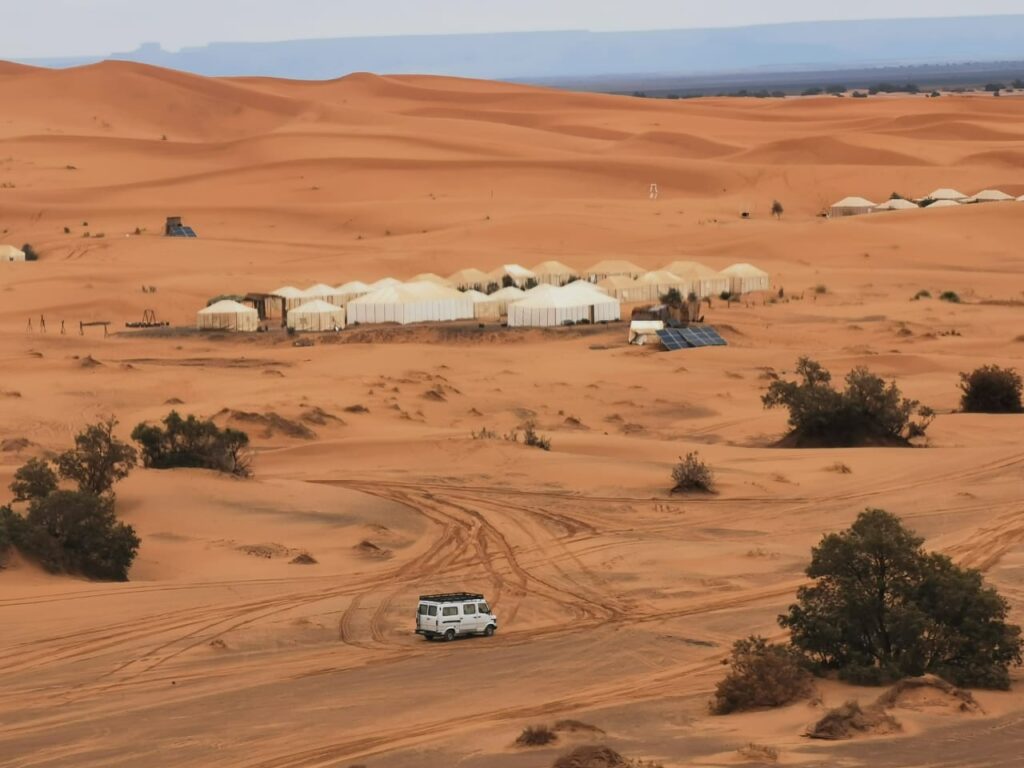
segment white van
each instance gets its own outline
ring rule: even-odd
[[[497,618],[492,612],[483,595],[468,593],[447,593],[449,594],[420,595],[416,619],[416,632],[428,639],[442,638],[447,641],[454,640],[457,636],[474,635],[492,636],[497,628]]]

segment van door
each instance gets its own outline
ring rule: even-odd
[[[449,629],[455,629],[456,634],[464,634],[465,630],[462,625],[462,617],[459,605],[443,605],[441,609],[440,625],[437,631],[442,635]]]
[[[417,618],[417,629],[432,632],[437,631],[438,625],[437,618],[438,610],[438,606],[424,603],[420,603],[418,607]]]
[[[464,603],[462,606],[462,625],[464,633],[478,633],[483,631],[482,618],[479,613],[477,603]]]

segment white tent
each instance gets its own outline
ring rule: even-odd
[[[526,297],[527,293],[521,289],[511,286],[500,289],[493,294],[488,295],[488,301],[494,305],[496,314],[500,316],[507,314],[509,303],[520,301]],[[537,290],[538,287],[531,290]]]
[[[626,276],[618,275],[606,278],[595,284],[601,288],[610,296],[624,303],[630,303],[642,301],[642,296],[645,292],[644,286],[639,286],[633,278]]]
[[[447,279],[448,284],[457,288],[473,288],[482,289],[487,287],[488,283],[492,282],[488,274],[479,269],[471,268],[467,268],[458,271],[449,276]]]
[[[287,319],[287,326],[298,331],[310,331],[317,332],[338,330],[345,327],[345,312],[343,308],[322,300],[317,299],[308,302],[288,312]]]
[[[473,302],[471,298],[454,289],[430,283],[409,283],[388,286],[350,301],[347,306],[347,318],[349,323],[392,323],[406,324],[418,322],[436,322],[463,319],[472,319],[474,315]]]
[[[875,203],[862,197],[851,196],[838,201],[830,207],[830,215],[833,217],[839,217],[864,214],[869,213],[876,207]]]
[[[491,300],[491,297],[484,293],[476,290],[471,289],[463,292],[463,295],[469,298],[473,302],[474,317],[477,319],[497,319],[500,315],[497,302]]]
[[[728,277],[701,263],[694,261],[674,261],[667,265],[663,269],[681,278],[689,281],[691,291],[695,292],[700,299],[709,296],[717,296],[726,291],[730,290],[730,281]]]
[[[949,188],[938,188],[927,195],[925,199],[938,200],[950,200],[958,202],[964,200],[967,196],[957,190]]]
[[[517,264],[505,264],[488,274],[489,282],[495,282],[500,286],[504,285],[506,277],[510,278],[516,286],[522,287],[531,279],[536,280],[536,275],[530,270]]]
[[[626,260],[603,260],[585,270],[584,274],[591,282],[597,282],[611,276],[627,276],[635,279],[647,271],[641,267]]]
[[[1024,195],[1019,196],[1021,197],[1016,198],[1016,201],[1019,202],[1024,202]]]
[[[251,308],[232,300],[221,300],[197,312],[197,328],[201,330],[223,330],[249,332],[256,331],[259,326],[259,315],[256,309]]]
[[[672,288],[679,291],[684,300],[691,290],[689,281],[665,270],[657,270],[640,276],[636,281],[637,286],[641,291],[641,297],[643,301],[658,302],[662,296],[668,293]]]
[[[372,289],[365,283],[358,281],[351,281],[336,287],[336,289],[344,304],[359,296],[369,293]]]
[[[952,199],[940,199],[928,205],[926,209],[941,208],[958,207],[962,204]]]
[[[585,292],[596,293],[602,295],[608,295],[608,292],[603,288],[595,284],[583,279],[577,279],[565,284],[562,288],[572,290],[580,290]]]
[[[281,297],[285,299],[285,309],[290,310],[306,302],[309,298],[304,292],[292,286],[285,286],[270,292],[274,295]]]
[[[550,291],[540,291],[533,293],[522,300],[509,305],[508,312],[508,326],[513,327],[544,327],[557,326],[584,321],[592,323],[612,321],[620,319],[620,305],[617,299],[596,292],[577,289],[556,288]]]
[[[553,260],[547,260],[533,267],[532,272],[535,274],[537,282],[555,285],[563,285],[579,274],[579,272],[561,262]]]
[[[402,281],[389,277],[385,277],[369,284],[369,288],[374,291],[386,287],[391,287],[401,285]]]
[[[431,272],[427,272],[425,273],[421,273],[411,278],[408,282],[430,282],[436,284],[452,287],[450,283],[446,278]]]
[[[999,190],[993,189],[986,189],[979,192],[965,202],[991,202],[1012,201],[1016,198]]]
[[[0,262],[21,262],[26,261],[25,253],[21,250],[11,245],[0,245]]]
[[[722,274],[729,278],[731,293],[742,294],[770,289],[770,275],[748,263],[737,263],[722,270]]]
[[[908,200],[900,198],[893,198],[875,207],[874,211],[879,212],[897,210],[910,210],[920,208],[917,204]]]
[[[345,297],[338,289],[322,283],[318,283],[306,289],[302,292],[306,302],[318,300],[338,306],[343,306],[345,303]]]

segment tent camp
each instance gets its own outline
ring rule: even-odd
[[[897,210],[907,210],[916,209],[920,206],[913,202],[902,198],[893,198],[875,207],[874,211],[879,212]]]
[[[411,278],[408,282],[430,282],[435,284],[447,286],[451,287],[450,282],[445,278],[430,272],[421,273]]]
[[[592,282],[598,282],[606,278],[614,276],[627,276],[635,279],[647,271],[641,267],[626,260],[603,260],[593,265],[584,272],[584,276]]]
[[[474,318],[479,319],[484,319],[497,320],[500,315],[497,302],[491,300],[491,297],[484,293],[476,290],[471,289],[463,292],[463,295],[469,298],[473,302]]]
[[[697,294],[700,299],[709,296],[718,296],[722,293],[730,290],[730,282],[728,277],[717,271],[701,263],[694,261],[674,261],[664,266],[664,270],[688,281],[690,285],[690,290]]]
[[[944,199],[942,200],[938,200],[925,207],[928,209],[958,207],[962,204],[952,199]]]
[[[770,275],[748,263],[737,263],[722,270],[722,274],[729,278],[731,292],[735,294],[743,294],[770,289]]]
[[[323,301],[338,306],[343,306],[345,303],[344,295],[336,288],[322,283],[318,283],[306,289],[302,292],[305,298],[306,302],[317,300]]]
[[[986,189],[979,192],[965,201],[974,203],[1012,201],[1015,199],[1010,195],[995,189]]]
[[[501,288],[501,289],[489,295],[488,298],[489,302],[494,305],[494,310],[499,316],[508,314],[508,304],[524,299],[528,294],[521,289],[512,286]],[[539,287],[532,290],[537,290]]]
[[[876,204],[862,197],[851,196],[838,201],[830,207],[830,217],[840,217],[865,214],[871,212],[876,206]]]
[[[508,281],[506,278],[510,279],[515,286],[524,287],[529,280],[536,280],[536,275],[531,271],[517,264],[505,264],[488,274],[488,281],[497,283],[500,287],[504,287]]]
[[[447,283],[456,288],[472,288],[480,290],[485,289],[491,280],[487,274],[481,270],[473,268],[468,268],[457,271],[447,278]]]
[[[349,323],[394,323],[405,324],[432,321],[446,321],[474,318],[473,300],[455,289],[430,283],[407,283],[388,286],[350,301],[347,306],[347,318]]]
[[[298,289],[293,286],[285,286],[270,292],[274,295],[285,299],[285,309],[290,310],[309,300],[309,298],[304,291]]]
[[[353,299],[370,292],[372,289],[364,283],[359,281],[352,281],[336,287],[338,294],[341,298],[342,304],[346,304]]]
[[[597,292],[580,289],[555,288],[549,291],[538,291],[515,303],[508,305],[508,326],[513,327],[544,327],[557,326],[584,321],[592,323],[612,321],[620,319],[620,303],[615,299]]]
[[[246,332],[252,332],[257,330],[259,326],[259,316],[257,310],[232,300],[221,300],[197,312],[197,328],[201,330],[222,330]]]
[[[949,188],[941,188],[934,190],[923,199],[938,200],[949,200],[959,202],[964,200],[967,196],[957,190]]]
[[[686,298],[691,289],[688,281],[666,270],[657,270],[640,276],[636,281],[636,285],[641,291],[641,297],[643,301],[657,302],[672,289],[679,291],[682,298]]]
[[[535,275],[538,283],[555,285],[558,286],[563,285],[571,280],[580,273],[559,261],[550,260],[542,262],[534,267],[532,271]]]
[[[21,250],[11,245],[0,245],[0,262],[21,262],[26,261],[25,253]]]
[[[607,294],[623,303],[629,303],[640,302],[646,290],[644,286],[639,286],[632,277],[618,275],[606,278],[597,283],[596,286],[603,289]]]
[[[303,304],[287,313],[287,327],[299,331],[307,331],[318,332],[338,330],[345,327],[345,309],[320,299],[316,299]]]

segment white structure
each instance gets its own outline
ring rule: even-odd
[[[448,280],[435,273],[427,272],[425,273],[420,273],[409,280],[409,282],[429,282],[440,285],[452,287]]]
[[[257,330],[259,326],[259,315],[256,309],[251,308],[232,300],[221,300],[197,312],[197,328],[201,330],[223,330],[243,332],[252,332]]]
[[[896,210],[910,210],[920,208],[917,204],[908,200],[900,198],[893,198],[873,208],[875,212],[880,212]]]
[[[579,272],[561,262],[553,260],[548,260],[536,265],[532,270],[538,283],[556,285],[563,285],[579,275]]]
[[[1019,196],[1021,197],[1016,198],[1016,201],[1019,202],[1024,202],[1024,195]]]
[[[494,312],[499,316],[506,315],[508,311],[508,305],[526,298],[527,293],[521,289],[513,286],[509,286],[501,289],[491,294],[487,297],[489,302],[494,306]],[[540,286],[532,290],[536,291]]]
[[[285,300],[285,309],[290,310],[306,302],[309,298],[304,291],[298,289],[293,286],[284,286],[271,292],[273,295],[281,297]]]
[[[388,286],[350,301],[347,306],[347,318],[349,323],[394,323],[405,324],[431,321],[438,322],[474,318],[474,306],[471,298],[454,289],[430,283],[408,283]]]
[[[748,263],[737,263],[722,270],[722,274],[728,277],[730,282],[730,291],[735,294],[743,294],[768,290],[770,286],[770,275]]]
[[[865,214],[869,213],[877,206],[873,202],[862,197],[851,196],[838,201],[830,207],[830,217],[840,217]]]
[[[623,303],[633,303],[641,301],[645,288],[639,285],[632,277],[618,275],[606,278],[595,284],[610,296],[618,300]]]
[[[385,277],[369,284],[369,288],[373,291],[383,288],[397,286],[402,284],[402,281],[389,277]]]
[[[351,281],[336,288],[338,294],[341,298],[343,306],[353,299],[373,291],[367,284],[359,281]]]
[[[961,203],[957,201],[949,199],[942,199],[932,203],[925,207],[929,210],[939,208],[959,207]]]
[[[297,331],[321,332],[339,330],[345,328],[345,310],[341,307],[319,299],[314,299],[288,312],[287,317],[287,326]]]
[[[663,269],[689,282],[690,291],[696,293],[699,299],[710,296],[718,296],[722,293],[730,290],[730,281],[729,277],[701,263],[693,261],[674,261],[666,265]]]
[[[965,200],[967,196],[957,190],[949,188],[941,188],[934,190],[923,199],[940,200],[948,200],[958,202]]]
[[[463,295],[467,297],[473,302],[474,319],[480,319],[497,320],[500,316],[498,309],[498,302],[491,300],[491,297],[484,293],[476,290],[471,289],[463,292]]]
[[[452,594],[430,595],[421,596],[416,613],[416,633],[430,639],[440,638],[449,641],[454,640],[457,636],[474,635],[493,636],[498,627],[498,620],[481,594],[456,593]]]
[[[557,326],[584,321],[591,323],[614,321],[620,319],[620,305],[617,300],[594,291],[579,289],[556,288],[546,291],[538,291],[513,304],[508,306],[508,326],[513,327],[546,327]]]
[[[336,288],[322,283],[318,283],[306,289],[302,292],[305,298],[306,302],[318,300],[338,306],[343,306],[345,303],[344,295]]]
[[[640,290],[641,300],[656,303],[673,288],[681,293],[681,297],[685,300],[691,289],[688,281],[666,270],[658,270],[643,274],[634,282]]]
[[[472,288],[481,290],[486,288],[488,284],[491,280],[487,273],[475,268],[468,268],[457,271],[447,278],[447,283],[453,287],[458,288]]]
[[[650,343],[660,343],[660,338],[657,334],[658,331],[664,330],[664,322],[659,320],[654,321],[632,320],[630,326],[628,337],[628,343],[634,345],[642,346]]]
[[[11,245],[0,245],[0,262],[22,262],[26,261],[25,253],[21,250]]]
[[[979,202],[999,202],[1012,201],[1016,198],[999,190],[991,189],[986,189],[979,192],[965,202],[981,203]]]
[[[641,267],[626,260],[604,260],[593,265],[584,272],[584,276],[592,282],[598,282],[612,276],[626,276],[636,279],[647,271]]]
[[[658,187],[656,183],[651,183],[649,190],[649,199],[653,200],[657,200],[659,195]]]
[[[514,284],[519,287],[523,287],[530,279],[536,280],[536,275],[530,270],[517,264],[506,264],[488,274],[489,282],[496,282],[500,287],[503,287],[507,277],[511,279]]]

